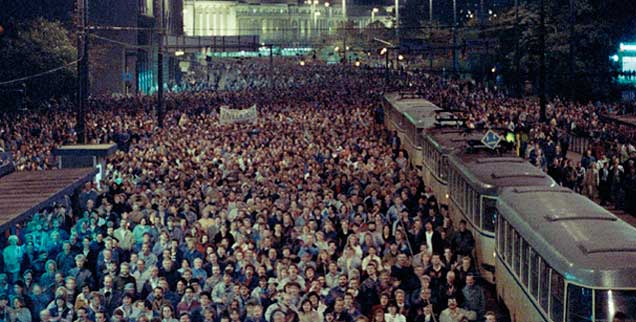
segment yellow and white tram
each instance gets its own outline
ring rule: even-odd
[[[384,95],[385,126],[389,129],[397,132],[402,144],[402,148],[407,151],[412,166],[421,167],[423,158],[422,149],[422,133],[431,128],[435,127],[436,117],[441,109],[430,102],[413,93],[407,92],[401,93],[395,92]]]
[[[610,322],[620,313],[624,314],[624,321],[636,321],[636,229],[585,197],[563,188],[529,187],[505,188],[500,194],[497,204],[497,237],[496,258],[497,294],[509,309],[512,321],[527,322],[543,321],[558,322]]]
[[[462,152],[449,156],[449,174],[448,178],[450,195],[449,208],[452,220],[457,223],[463,218],[469,225],[475,238],[475,255],[477,264],[483,279],[491,283],[495,283],[495,238],[496,204],[500,189],[508,187],[537,186],[553,187],[557,185],[553,179],[538,168],[520,158],[512,157],[490,157],[477,153],[468,153]]]

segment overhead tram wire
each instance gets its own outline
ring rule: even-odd
[[[15,79],[0,82],[0,86],[4,86],[20,82],[29,81],[27,80],[33,79],[49,74],[53,73],[76,64],[82,59],[80,58],[64,65],[42,72],[23,77]]]

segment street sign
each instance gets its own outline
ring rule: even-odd
[[[495,149],[498,145],[502,138],[495,132],[489,129],[481,140],[483,144],[491,149]]]

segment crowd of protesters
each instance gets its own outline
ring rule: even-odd
[[[611,205],[616,209],[624,210],[632,215],[636,215],[636,148],[633,144],[636,140],[636,128],[601,117],[610,113],[622,114],[630,108],[630,104],[600,104],[567,102],[557,98],[551,101],[546,110],[547,122],[540,122],[540,109],[539,100],[535,98],[511,98],[502,93],[469,81],[460,81],[428,76],[426,77],[410,77],[409,81],[413,89],[440,107],[451,109],[464,119],[468,128],[482,131],[486,128],[496,129],[504,136],[509,133],[513,135],[517,153],[548,173],[559,183],[576,191],[582,193],[606,206]],[[573,159],[568,157],[572,137],[576,137],[587,142],[586,146],[578,148],[581,158]]]
[[[280,65],[277,74],[290,85],[234,91],[187,91],[168,95],[165,127],[156,128],[149,97],[93,98],[86,131],[91,143],[116,142],[122,149],[109,158],[101,186],[89,182],[75,198],[41,211],[9,237],[2,253],[0,281],[0,321],[314,321],[495,321],[494,313],[486,311],[486,300],[473,258],[474,241],[464,222],[452,224],[446,207],[439,205],[409,163],[393,134],[385,128],[376,109],[381,94],[383,74],[338,66],[304,66]],[[52,147],[75,142],[74,117],[61,103],[53,103],[49,112],[25,114],[0,122],[2,147],[13,152],[18,170],[37,170],[53,168]],[[257,104],[259,113],[258,122],[222,125],[218,121],[218,106],[243,108]]]
[[[90,143],[116,142],[121,149],[109,159],[102,185],[88,184],[75,199],[41,211],[8,238],[2,254],[0,281],[0,321],[323,321],[494,321],[473,258],[474,241],[464,222],[452,223],[445,205],[439,205],[409,163],[394,134],[386,130],[377,107],[383,90],[398,89],[395,82],[384,88],[384,73],[349,67],[276,62],[275,67],[252,63],[231,64],[204,85],[191,84],[167,94],[165,127],[158,129],[151,96],[91,98],[86,134]],[[636,193],[636,169],[630,158],[634,154],[629,129],[605,122],[598,116],[609,107],[553,101],[548,109],[550,123],[537,123],[538,102],[532,99],[514,99],[472,83],[419,74],[411,78],[411,87],[439,106],[459,110],[469,128],[504,128],[516,134],[518,153],[544,169],[561,184],[632,210],[630,194]],[[50,170],[56,163],[50,151],[57,146],[76,142],[75,121],[69,102],[52,101],[49,110],[0,116],[0,149],[12,152],[17,170]],[[219,125],[218,106],[245,108],[256,103],[260,115],[256,123]],[[577,165],[567,158],[568,142],[564,136],[574,132],[596,138],[596,143]]]

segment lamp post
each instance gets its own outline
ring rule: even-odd
[[[453,47],[452,51],[453,59],[453,70],[454,74],[456,74],[458,70],[457,53],[457,38],[456,34],[457,24],[457,15],[456,0],[453,0],[453,28],[452,26],[453,33],[452,38],[453,36]]]
[[[429,24],[432,25],[433,21],[433,0],[429,0]]]
[[[540,39],[540,74],[539,79],[540,89],[539,87],[540,95],[540,121],[547,122],[546,107],[547,103],[546,94],[546,70],[545,47],[545,15],[544,0],[540,0],[540,29],[539,33]]]
[[[374,23],[375,21],[375,17],[376,13],[380,12],[378,8],[373,8],[371,11],[371,23]]]
[[[396,36],[400,37],[399,36],[399,0],[395,0],[395,26]]]

